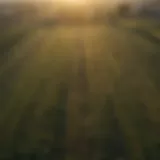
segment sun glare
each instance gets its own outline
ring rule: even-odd
[[[87,0],[58,0],[59,2],[60,3],[68,5],[86,5],[87,4]]]

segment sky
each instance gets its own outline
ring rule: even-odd
[[[149,1],[154,1],[152,0],[85,0],[88,1],[92,1],[96,3],[99,2],[97,3],[101,3],[116,4],[122,2],[126,2],[141,3],[145,3]],[[59,0],[0,0],[0,2],[8,2],[21,1],[19,2],[29,1],[33,2],[34,1],[38,2],[39,1],[54,1],[52,2],[57,1],[61,1]],[[80,1],[82,0],[78,0],[76,1]],[[62,0],[64,1],[66,0]],[[75,1],[77,0],[73,0]]]
[[[92,0],[92,1],[103,1],[103,2],[111,2],[112,1],[113,2],[131,1],[132,3],[133,1],[148,1],[148,0]],[[28,1],[28,0],[0,0],[0,1],[3,1],[4,2],[4,1],[22,1],[23,2],[23,1]],[[32,0],[32,1],[46,1],[46,0]],[[56,0],[50,0],[50,1],[56,1]],[[79,0],[80,2],[81,0]],[[59,1],[57,0],[57,1]],[[78,1],[78,0],[77,0]],[[151,0],[150,1],[151,1]]]
[[[105,2],[110,2],[113,1],[114,2],[130,1],[130,2],[134,2],[134,1],[142,1],[145,2],[145,1],[153,1],[153,0],[92,0],[92,1],[105,1]],[[0,1],[28,1],[28,0],[0,0]],[[32,1],[46,1],[46,0],[32,0]],[[56,1],[56,0],[50,0],[50,1]],[[79,0],[80,2],[81,0]],[[57,1],[58,1],[58,0]],[[78,1],[78,0],[77,0]],[[90,0],[89,0],[90,1]]]

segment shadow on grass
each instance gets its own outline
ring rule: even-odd
[[[156,37],[157,36],[151,35],[153,34],[144,30],[133,28],[132,31],[136,33],[142,37],[147,39],[152,43],[159,45],[160,45],[160,38]]]
[[[2,64],[6,62],[5,61],[9,55],[10,50],[12,50],[12,48],[20,42],[28,33],[29,32],[22,32],[24,33],[20,33],[12,37],[12,34],[10,38],[9,36],[6,41],[5,39],[1,44],[0,42],[0,56],[1,62]]]

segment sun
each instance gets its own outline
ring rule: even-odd
[[[85,1],[87,0],[63,0],[67,2],[68,1],[68,3],[83,4],[87,2]]]
[[[58,0],[59,2],[59,3],[67,5],[86,5],[87,4],[87,0]]]

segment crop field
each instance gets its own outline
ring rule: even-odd
[[[0,137],[1,159],[12,159],[13,155],[24,154],[20,159],[25,159],[24,155],[31,154],[42,157],[42,152],[52,159],[56,157],[57,160],[94,160],[121,158],[131,160],[158,160],[160,149],[160,75],[159,71],[160,63],[160,46],[149,38],[137,33],[131,32],[134,28],[147,31],[156,37],[160,38],[160,29],[149,29],[147,22],[121,20],[116,25],[108,23],[97,25],[52,25],[49,27],[45,25],[36,26],[15,24],[1,27],[0,34],[0,123],[1,136]]]

